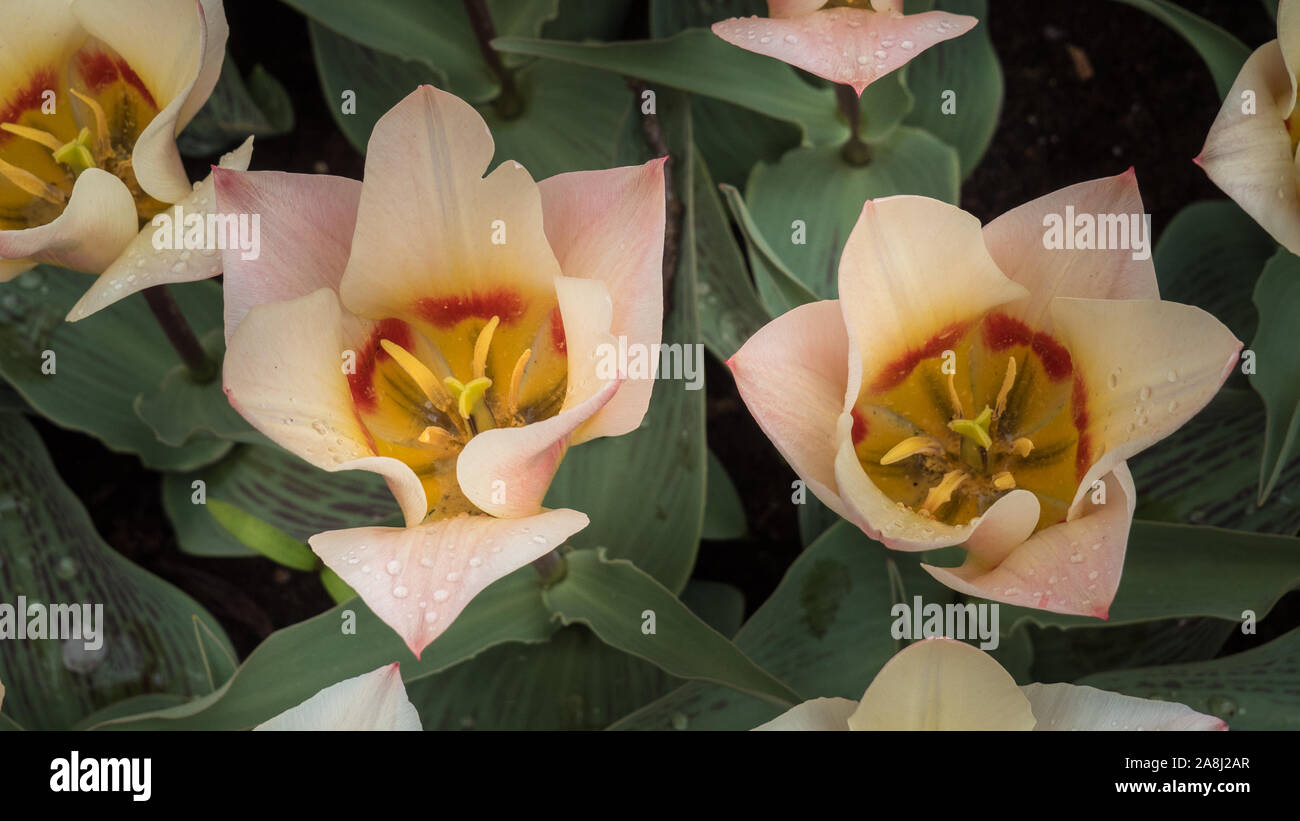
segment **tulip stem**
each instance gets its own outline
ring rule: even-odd
[[[193,330],[165,285],[159,285],[145,289],[143,293],[148,305],[168,339],[195,381],[201,384],[211,381],[217,374],[216,364],[207,356]]]
[[[841,156],[848,163],[855,166],[865,166],[872,160],[871,148],[861,139],[862,115],[860,98],[853,88],[840,83],[836,88],[838,105],[848,122],[850,130],[850,136],[841,149]]]
[[[499,115],[505,119],[514,119],[523,113],[524,102],[516,84],[513,72],[506,67],[500,55],[490,44],[497,35],[494,22],[486,0],[463,0],[465,8],[480,50],[491,71],[496,75],[501,87],[500,92],[493,105]]]
[[[541,557],[533,561],[532,565],[538,574],[544,586],[550,587],[562,580],[567,573],[567,563],[558,548],[550,551]]]

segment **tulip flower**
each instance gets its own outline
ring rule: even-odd
[[[1300,70],[1300,5],[1294,0],[1283,0],[1278,6],[1278,38],[1261,46],[1247,59],[1214,121],[1200,155],[1194,160],[1217,186],[1226,193],[1279,243],[1295,254],[1300,254],[1300,180],[1297,176],[1297,145],[1300,141],[1300,121],[1295,116],[1297,93],[1297,74]]]
[[[1138,698],[1065,683],[1019,685],[988,653],[952,639],[930,638],[910,645],[885,663],[859,702],[843,698],[821,698],[803,702],[756,730],[1227,730],[1223,720],[1198,713],[1185,705]]]
[[[712,32],[733,45],[780,60],[835,83],[851,86],[860,96],[868,85],[902,66],[923,51],[940,42],[960,36],[975,26],[977,18],[937,11],[904,16],[902,0],[768,0],[770,18],[734,18],[714,23]]]
[[[149,220],[175,203],[192,215],[211,210],[211,183],[192,188],[174,140],[211,94],[220,73],[228,31],[221,0],[0,0],[0,54],[5,55],[0,67],[0,282],[43,262],[101,276],[68,317],[76,320],[146,286],[212,277],[221,271],[217,251],[154,250]],[[251,145],[247,144],[222,161],[228,167],[247,168]]]
[[[304,702],[255,727],[255,731],[419,731],[423,729],[418,713],[410,701],[402,681],[398,664],[394,663],[365,674],[326,687]]]
[[[871,537],[894,549],[915,552],[962,544],[968,553],[960,568],[925,567],[937,580],[960,592],[1033,608],[1105,618],[1119,581],[1136,494],[1125,460],[1177,429],[1212,398],[1236,362],[1241,343],[1223,325],[1201,309],[1160,300],[1150,255],[1097,242],[1126,214],[1141,223],[1142,202],[1132,170],[1122,175],[1072,186],[1010,211],[981,230],[978,220],[952,205],[913,195],[868,201],[846,243],[839,266],[839,299],[802,305],[763,327],[729,362],[742,398],[764,431],[816,496]],[[1094,229],[1057,248],[1062,214]]]
[[[645,414],[653,384],[648,379],[622,380],[597,371],[597,351],[621,337],[629,345],[657,345],[661,335],[664,201],[663,160],[636,167],[562,174],[536,184],[520,164],[506,161],[483,178],[494,151],[489,129],[472,106],[427,85],[412,93],[377,123],[368,147],[364,183],[331,176],[215,171],[219,211],[262,214],[262,255],[254,261],[225,252],[227,347],[223,381],[232,406],[271,439],[324,470],[365,469],[384,475],[404,514],[406,528],[371,527],[322,533],[309,540],[312,547],[417,654],[447,627],[471,598],[493,581],[546,554],[589,522],[574,509],[543,510],[541,501],[568,445],[635,430]]]

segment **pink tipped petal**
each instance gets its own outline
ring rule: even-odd
[[[442,295],[469,295],[486,286],[513,286],[526,301],[549,297],[560,270],[546,238],[537,186],[522,165],[506,160],[484,179],[483,175],[495,149],[489,130],[477,111],[459,98],[426,85],[411,93],[377,122],[368,146],[364,186],[359,203],[352,254],[339,288],[343,303],[355,314],[374,319],[410,316],[421,299]]]
[[[1077,378],[1081,378],[1087,394],[1084,437],[1093,463],[1080,483],[1074,504],[1077,508],[1092,483],[1114,467],[1178,429],[1210,401],[1229,375],[1243,346],[1224,325],[1201,308],[1157,300],[1099,300],[1058,298],[1052,305],[1054,323],[1073,360]]]
[[[90,273],[101,273],[125,250],[137,234],[137,218],[134,200],[129,190],[118,178],[103,170],[92,167],[78,176],[67,205],[62,214],[51,222],[37,227],[11,231],[0,231],[0,260],[45,263]]]
[[[1020,688],[1030,703],[1037,722],[1036,730],[1057,731],[1083,730],[1088,731],[1140,730],[1187,731],[1223,731],[1228,729],[1227,724],[1219,718],[1198,713],[1184,704],[1139,698],[1066,683],[1050,684],[1034,683]]]
[[[589,523],[584,513],[560,508],[522,519],[499,519],[489,516],[467,514],[435,520],[410,528],[369,527],[320,533],[308,541],[317,555],[358,593],[375,614],[398,633],[416,657],[450,625],[470,601],[493,582],[546,554]]]
[[[499,428],[482,432],[470,440],[457,459],[457,480],[465,496],[478,508],[494,516],[516,519],[536,514],[570,443],[570,437],[578,427],[608,403],[620,388],[620,383],[616,380],[605,383],[598,391],[583,402],[545,420],[514,428]]]
[[[1051,331],[1050,305],[1055,296],[1103,299],[1159,299],[1158,285],[1150,252],[1153,246],[1142,219],[1144,208],[1133,169],[1122,174],[1073,185],[1047,195],[1009,211],[986,226],[983,233],[990,254],[1005,275],[1029,289],[1030,297],[1003,309],[1038,330]],[[1121,246],[1112,250],[1070,250],[1045,247],[1046,223],[1059,217],[1066,231],[1074,230],[1066,221],[1067,215],[1105,215],[1106,225],[1099,233],[1108,236],[1113,229],[1116,239],[1107,244]],[[1145,237],[1145,259],[1133,259],[1138,238],[1132,232],[1133,215],[1137,215],[1141,237]],[[1124,220],[1121,226],[1112,216]]]
[[[808,14],[822,8],[829,0],[768,0],[768,6],[769,16],[773,18],[784,18],[795,17]]]
[[[1229,196],[1278,242],[1294,253],[1300,253],[1300,193],[1297,189],[1296,155],[1286,123],[1294,102],[1293,75],[1288,71],[1277,41],[1272,41],[1258,48],[1245,63],[1210,130],[1198,162],[1212,181]]]
[[[961,567],[945,568],[922,565],[934,578],[955,591],[995,601],[1061,613],[1105,618],[1119,584],[1136,495],[1128,468],[1121,462],[1104,480],[1106,503],[1094,505],[1091,493],[1085,498],[1077,517],[1035,533],[996,564],[973,551]]]
[[[835,480],[835,426],[843,407],[848,368],[848,341],[839,302],[828,300],[799,306],[769,323],[752,336],[727,363],[734,375],[740,396],[765,434],[817,498],[842,516],[847,514]]]
[[[214,183],[211,174],[174,207],[164,210],[136,234],[125,250],[101,275],[69,312],[67,321],[78,321],[130,295],[146,288],[169,283],[190,282],[212,277],[222,273],[222,255],[211,243],[215,238],[207,237],[204,248],[184,248],[185,222],[196,215],[206,222],[209,214],[215,213]],[[220,158],[221,168],[246,170],[251,158],[253,137],[249,137],[242,146]],[[176,243],[177,208],[181,209],[181,243]],[[164,248],[157,247],[165,236]]]
[[[989,655],[969,645],[948,639],[927,639],[908,646],[884,665],[865,693],[858,709],[848,720],[853,730],[1032,730],[1035,722],[1029,701],[1016,685],[1014,679]]]
[[[830,81],[850,85],[860,95],[869,84],[903,66],[914,57],[937,43],[960,36],[976,25],[977,18],[936,11],[904,16],[852,8],[829,8],[790,18],[735,18],[714,23],[712,29],[719,37],[741,48],[778,59]]]
[[[662,259],[665,216],[663,158],[638,166],[561,174],[539,182],[546,236],[565,276],[603,280],[614,305],[609,332],[629,345],[651,347],[661,342],[663,303]],[[637,428],[647,410],[653,386],[653,379],[628,379],[615,398],[578,432],[575,442],[603,436],[623,435]],[[567,315],[564,328],[570,332]]]
[[[304,702],[255,727],[258,731],[421,731],[423,727],[418,714],[408,697],[402,681],[398,663],[394,663],[365,674],[326,687]]]
[[[362,183],[338,176],[295,174],[279,172],[243,172],[214,170],[218,214],[260,215],[261,253],[257,258],[245,260],[242,250],[228,247],[223,253],[226,340],[252,307],[265,303],[293,299],[323,287],[337,290],[348,260]]]
[[[845,731],[849,730],[848,719],[858,709],[858,702],[843,698],[817,698],[799,704],[776,718],[752,729],[756,731]]]
[[[132,167],[143,191],[164,202],[175,203],[187,197],[192,189],[174,140],[208,98],[218,79],[229,31],[221,0],[72,0],[72,10],[85,29],[118,52],[141,79],[161,109],[139,136],[132,152]]]

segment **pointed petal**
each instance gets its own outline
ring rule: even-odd
[[[665,217],[664,158],[638,166],[560,174],[539,183],[546,236],[566,277],[600,279],[606,286],[614,307],[608,333],[626,340],[627,346],[644,346],[647,350],[661,342],[663,305],[662,259]],[[627,379],[613,400],[575,434],[575,443],[602,436],[617,436],[634,430],[645,416],[653,387],[653,379]],[[566,315],[565,328],[572,344],[572,331]]]
[[[584,402],[562,411],[554,417],[520,427],[498,428],[480,433],[469,441],[457,460],[457,479],[463,493],[478,508],[494,516],[513,518],[531,516],[541,509],[542,500],[567,449],[573,432],[609,402],[620,388],[620,383],[616,380],[607,382]]]
[[[848,339],[839,302],[830,300],[801,305],[769,323],[752,336],[728,362],[741,397],[765,434],[817,498],[840,515],[846,515],[835,481],[835,425],[843,409],[848,373]]]
[[[345,177],[274,172],[246,172],[219,170],[214,172],[217,213],[259,215],[261,231],[260,256],[246,260],[239,249],[228,248],[222,255],[224,275],[225,325],[227,341],[253,305],[293,299],[323,287],[337,290],[348,260],[362,183]]]
[[[1296,155],[1286,123],[1294,99],[1293,78],[1287,68],[1277,42],[1273,40],[1257,49],[1245,63],[1212,126],[1197,162],[1213,182],[1229,196],[1278,242],[1294,253],[1300,253],[1300,193],[1297,189]],[[1253,98],[1253,107],[1248,107],[1244,94]]]
[[[967,644],[947,639],[927,639],[911,645],[896,655],[882,668],[865,693],[858,709],[848,720],[853,730],[1031,730],[1035,723],[1028,699],[1023,695],[1012,677],[989,655]]]
[[[178,211],[174,208],[157,214],[151,223],[138,232],[126,248],[100,276],[69,312],[66,320],[73,322],[83,319],[123,298],[146,288],[169,283],[192,282],[222,274],[222,255],[215,248],[189,249],[182,247],[156,247],[159,234],[171,236],[170,226],[176,221]],[[215,213],[214,184],[211,174],[177,205],[183,221],[196,214],[206,222],[208,214]],[[253,137],[249,137],[243,145],[221,157],[221,168],[246,169],[251,159]],[[161,220],[167,214],[171,222]]]
[[[1071,356],[1086,393],[1086,420],[1081,432],[1081,450],[1086,443],[1087,464],[1092,464],[1081,480],[1075,500],[1076,507],[1091,484],[1120,463],[1175,431],[1209,402],[1234,367],[1242,345],[1222,323],[1200,308],[1170,302],[1150,300],[1095,300],[1058,298],[1052,305],[1054,323]]]
[[[143,190],[163,202],[176,203],[189,194],[191,187],[174,139],[209,97],[218,79],[229,31],[221,0],[73,0],[71,8],[85,29],[120,53],[149,90],[161,110],[138,137],[132,156],[133,169]]]
[[[1062,613],[1106,619],[1120,580],[1136,498],[1132,478],[1124,462],[1104,478],[1106,504],[1096,505],[1086,495],[1077,515],[1066,521],[1043,529],[1012,547],[1004,558],[996,554],[988,555],[972,548],[962,567],[942,568],[926,565],[921,566],[947,588],[999,602]]]
[[[523,167],[509,160],[482,178],[495,147],[487,127],[478,112],[457,97],[425,85],[404,99],[377,122],[368,146],[365,179],[358,210],[353,252],[340,286],[342,301],[354,314],[375,319],[411,316],[421,299],[466,296],[497,286],[512,287],[526,304],[552,298],[554,278],[561,272],[545,236],[538,188]]]
[[[398,664],[394,663],[365,674],[326,687],[304,702],[255,727],[262,731],[419,731],[423,729],[418,713],[408,697],[402,681]]]
[[[1178,731],[1220,731],[1228,729],[1227,724],[1219,718],[1198,713],[1184,704],[1145,699],[1104,691],[1088,686],[1081,686],[1064,683],[1050,684],[1034,683],[1020,688],[1030,702],[1037,723],[1036,730],[1060,731],[1079,730],[1155,730]]]
[[[858,709],[858,702],[842,698],[817,698],[799,704],[772,720],[754,728],[755,731],[837,731],[849,729],[848,718]]]
[[[367,605],[402,637],[417,659],[424,648],[446,630],[471,599],[490,584],[551,551],[589,523],[585,514],[560,508],[522,519],[505,520],[483,515],[464,515],[430,521],[411,528],[371,527],[325,532],[308,539],[316,554],[361,596]]]
[[[30,260],[91,273],[100,273],[117,258],[137,234],[137,219],[134,201],[129,190],[118,178],[101,169],[93,168],[79,174],[66,208],[61,215],[51,222],[34,228],[0,232],[0,258],[7,260]]]
[[[904,16],[851,8],[830,8],[791,18],[735,18],[714,23],[712,29],[719,37],[746,50],[772,57],[836,83],[849,84],[860,96],[867,85],[901,67],[918,54],[938,43],[964,34],[977,24],[977,18],[936,11]]]
[[[1072,214],[1138,216],[1140,224],[1144,209],[1133,169],[1122,174],[1073,185],[1024,204],[999,217],[984,228],[985,241],[995,263],[1008,277],[1029,289],[1030,297],[1002,309],[1037,330],[1051,332],[1050,302],[1057,296],[1102,299],[1159,299],[1156,275],[1150,253],[1142,260],[1133,259],[1132,219],[1125,219],[1125,224],[1114,229],[1129,240],[1128,247],[1114,250],[1068,250],[1044,248],[1045,220],[1052,215],[1064,220],[1069,207]],[[1148,253],[1151,238],[1142,227]]]

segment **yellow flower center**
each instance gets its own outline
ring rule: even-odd
[[[1067,350],[1054,338],[1004,314],[993,313],[974,323],[950,326],[867,377],[854,411],[853,441],[860,463],[875,485],[900,506],[949,525],[961,525],[984,513],[1001,496],[1019,487],[1035,494],[1041,505],[1039,529],[1063,520],[1082,474],[1090,466],[1084,391]]]

